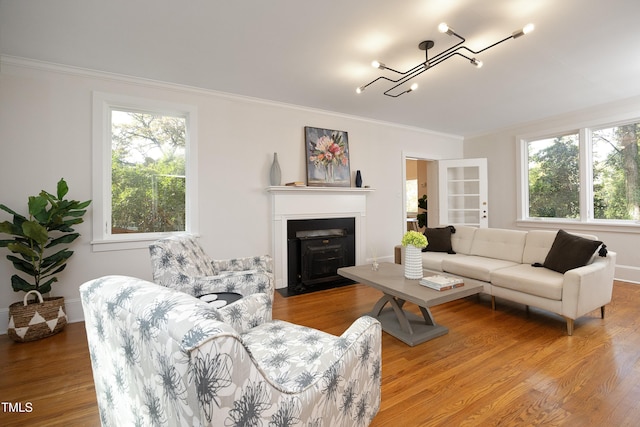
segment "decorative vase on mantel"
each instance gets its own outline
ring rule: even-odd
[[[357,188],[361,188],[362,186],[363,181],[362,180],[361,171],[357,169],[356,174],[355,183]]]
[[[274,153],[273,163],[272,163],[270,171],[270,185],[273,186],[280,186],[281,184],[281,169],[278,160],[278,154]]]
[[[407,279],[416,280],[422,279],[423,275],[422,267],[422,263],[421,248],[411,245],[407,245],[405,249],[405,272],[404,274]]]

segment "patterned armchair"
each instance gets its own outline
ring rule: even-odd
[[[246,296],[257,293],[266,293],[270,298],[270,306],[273,301],[274,286],[272,258],[268,255],[226,260],[212,260],[204,251],[193,235],[181,234],[156,241],[149,246],[154,282],[163,286],[176,289],[197,297],[216,292],[234,292]]]
[[[379,410],[381,371],[381,328],[378,321],[368,316],[360,317],[339,337],[306,327],[271,319],[270,309],[265,310],[266,294],[256,294],[219,309],[184,293],[139,279],[122,276],[108,276],[83,283],[80,290],[102,426],[146,425],[165,426],[365,426],[369,424]]]

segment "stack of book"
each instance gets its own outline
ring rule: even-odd
[[[433,275],[435,276],[423,277],[419,282],[421,285],[440,291],[448,290],[464,286],[464,283],[462,279],[454,277],[450,277],[439,275]]]

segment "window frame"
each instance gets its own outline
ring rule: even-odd
[[[606,219],[595,219],[593,209],[593,158],[592,131],[605,128],[640,122],[640,117],[637,112],[632,115],[622,115],[605,120],[601,120],[583,123],[575,127],[570,126],[528,134],[516,136],[517,202],[517,224],[528,227],[555,228],[559,226],[569,229],[584,229],[586,224],[591,229],[600,229],[606,231],[619,231],[623,229],[627,232],[640,233],[640,221],[632,220]],[[579,219],[529,217],[528,146],[529,142],[542,139],[551,138],[572,133],[579,133],[579,162],[580,190],[579,194],[580,214]]]
[[[197,108],[192,105],[174,103],[103,92],[93,92],[93,133],[92,137],[93,151],[93,181],[92,185],[93,199],[93,237],[91,243],[94,252],[117,250],[146,248],[151,242],[167,236],[186,232],[198,235],[197,136]],[[176,232],[133,233],[111,234],[111,113],[112,109],[117,109],[186,117],[185,168],[185,230]]]

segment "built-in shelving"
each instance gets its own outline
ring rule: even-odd
[[[482,179],[486,174],[486,165],[481,167],[474,159],[466,159],[441,168],[439,176],[446,189],[446,196],[441,199],[440,213],[441,219],[445,219],[447,224],[453,224],[477,226],[487,226],[486,181]]]

